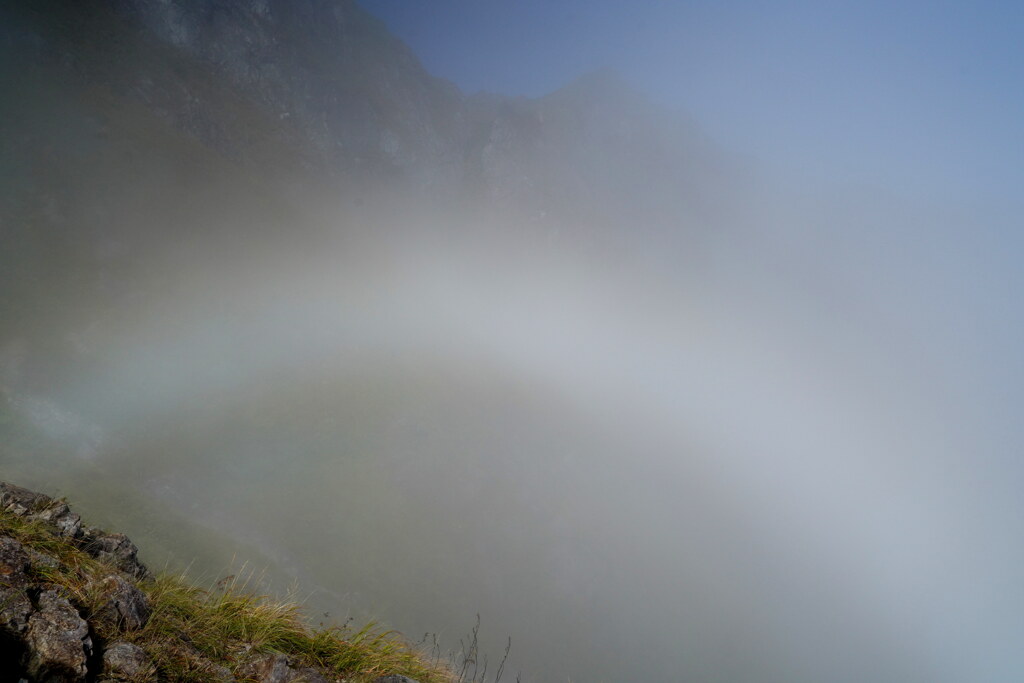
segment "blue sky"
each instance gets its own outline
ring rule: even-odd
[[[897,2],[715,2],[574,0],[362,0],[362,4],[409,44],[432,73],[453,80],[467,93],[482,90],[535,96],[550,92],[587,71],[614,66],[651,98],[689,113],[721,146],[800,183],[826,181],[881,188],[915,198],[973,204],[1016,203],[1014,195],[1024,183],[1024,46],[1024,5],[1009,3]]]

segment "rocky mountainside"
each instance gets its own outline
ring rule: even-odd
[[[3,606],[0,610],[0,651],[4,680],[51,681],[82,681],[95,678],[97,667],[103,667],[108,674],[135,674],[148,665],[148,659],[135,645],[116,641],[104,647],[94,638],[100,622],[133,631],[144,626],[151,612],[147,599],[131,581],[152,578],[147,568],[137,560],[137,547],[122,534],[110,534],[84,525],[65,503],[0,481],[0,507],[4,514],[35,525],[36,536],[25,544],[24,526],[21,534],[14,533],[11,523],[6,518],[0,538],[0,596]],[[81,606],[72,605],[73,596],[52,579],[59,573],[76,571],[57,556],[40,550],[60,539],[75,546],[107,568],[104,574],[90,577],[87,590],[99,593],[99,605],[87,615],[97,624],[93,626],[81,615]]]
[[[141,29],[152,40],[197,63],[253,98],[268,115],[280,121],[292,121],[328,166],[374,173],[401,173],[435,179],[444,169],[455,170],[461,139],[461,98],[455,86],[427,74],[413,54],[352,0],[326,2],[322,0],[234,2],[120,0],[112,5],[131,26]],[[208,110],[204,113],[216,120],[218,112]]]
[[[691,123],[654,106],[607,71],[588,76],[547,97],[534,100],[493,95],[464,96],[453,84],[428,74],[410,50],[352,0],[253,0],[246,2],[208,2],[197,0],[91,0],[77,3],[42,0],[32,3],[6,3],[0,42],[10,62],[54,68],[68,80],[105,91],[122,107],[138,106],[219,155],[260,169],[297,167],[337,177],[336,187],[389,182],[404,192],[421,191],[433,197],[484,199],[505,211],[513,204],[528,215],[560,214],[561,220],[592,220],[616,206],[615,215],[684,217],[704,208],[722,171],[719,158]],[[65,86],[58,93],[66,105],[81,106],[86,98]],[[115,141],[122,131],[101,121],[102,134]]]
[[[387,231],[396,242],[418,220],[560,236],[572,249],[611,243],[610,252],[657,239],[677,255],[693,252],[724,210],[732,171],[692,124],[652,104],[610,72],[594,74],[540,99],[461,94],[456,87],[427,73],[410,50],[352,0],[252,0],[247,2],[164,0],[7,1],[0,3],[0,210],[0,311],[7,333],[0,333],[0,366],[11,366],[10,348],[68,346],[69,330],[95,327],[104,314],[142,308],[157,289],[165,291],[183,282],[185,268],[207,261],[216,269],[226,256],[296,242],[328,205],[334,232],[359,228]],[[75,351],[51,348],[38,375],[63,372],[60,357]]]
[[[343,630],[322,633],[316,649],[320,657],[299,651],[303,638],[312,638],[301,625],[294,623],[287,607],[263,604],[250,596],[237,594],[216,604],[202,601],[203,592],[184,588],[165,578],[160,581],[137,559],[137,547],[123,534],[109,533],[84,525],[80,517],[62,501],[0,481],[0,681],[26,683],[81,683],[97,681],[205,681],[263,683],[324,683],[341,680],[363,680],[378,683],[416,683],[400,673],[384,675],[360,672],[350,645],[343,664],[330,658],[331,637],[337,650]],[[289,653],[270,646],[274,635],[260,632],[259,624],[293,630],[278,648],[292,647]],[[222,612],[219,633],[202,633],[201,622],[217,612]],[[445,680],[443,669],[419,666],[433,680]],[[410,650],[404,665],[415,665],[417,655]],[[403,647],[386,638],[381,642],[395,650]],[[216,648],[199,639],[213,635]],[[259,610],[271,611],[271,622]],[[181,621],[167,630],[176,617]]]
[[[222,2],[123,0],[92,0],[80,3],[47,0],[33,3],[8,3],[3,16],[5,48],[24,61],[60,66],[81,82],[108,88],[127,100],[141,102],[150,111],[201,142],[234,157],[250,157],[253,147],[267,144],[266,138],[300,148],[310,156],[305,161],[324,169],[384,172],[435,164],[458,147],[460,93],[451,85],[428,75],[407,48],[353,2],[303,1]]]
[[[559,335],[561,299],[547,294],[567,286],[569,302],[600,305],[605,288],[589,292],[591,254],[616,269],[628,246],[663,255],[675,270],[685,269],[692,236],[712,231],[728,167],[692,124],[650,103],[611,72],[594,74],[538,99],[466,93],[427,73],[409,49],[351,0],[0,0],[0,465],[6,477],[66,491],[127,488],[159,510],[161,542],[167,543],[167,509],[206,532],[235,536],[282,568],[282,575],[334,590],[339,562],[382,586],[405,580],[416,565],[400,560],[381,572],[376,555],[339,546],[304,577],[308,538],[295,538],[260,488],[290,462],[325,462],[337,449],[377,458],[377,433],[390,434],[390,410],[371,408],[370,400],[406,411],[407,395],[432,406],[450,370],[446,358],[405,380],[419,346],[461,358],[485,311],[540,309],[530,324],[494,328],[511,349],[523,328],[543,323]],[[373,468],[348,516],[354,545],[369,528],[374,546],[422,548],[425,557],[439,557],[433,571],[458,595],[464,562],[457,546],[429,543],[401,519],[412,502],[388,506],[385,525],[375,509],[390,482]],[[262,513],[242,522],[205,514],[204,496],[223,496],[225,475]],[[443,519],[464,517],[504,482],[464,480],[476,466],[451,469],[474,495],[442,509]],[[281,486],[274,494],[308,500],[312,517],[324,519],[335,479],[308,465],[318,496]],[[432,629],[440,608],[417,595],[386,617],[403,626],[409,614]],[[411,427],[400,425],[384,444],[414,454],[431,453]],[[411,348],[406,364],[374,355],[370,364],[347,354],[389,350],[392,338]],[[525,543],[526,534],[485,519],[479,535]],[[468,598],[442,607],[453,630],[481,601]],[[486,382],[465,389],[490,407],[506,399]],[[215,462],[245,452],[247,480]],[[452,349],[433,308],[456,317]],[[546,600],[548,616],[573,619],[564,604]],[[530,502],[538,528],[545,528],[549,508]],[[487,440],[500,421],[483,418],[479,431]],[[436,453],[468,447],[437,438]],[[355,377],[341,371],[339,358],[360,368]],[[608,600],[590,615],[614,613]],[[561,440],[564,428],[540,422]],[[533,652],[563,649],[552,640]],[[523,415],[538,414],[524,398]],[[577,643],[595,638],[579,629]]]

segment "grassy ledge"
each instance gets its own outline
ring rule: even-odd
[[[165,575],[140,580],[117,574],[143,592],[150,604],[150,617],[142,628],[132,629],[115,620],[98,618],[104,606],[103,580],[118,572],[112,567],[91,557],[74,541],[60,536],[52,525],[0,509],[0,534],[18,541],[33,557],[30,578],[39,585],[60,590],[79,611],[100,643],[129,642],[142,648],[153,662],[150,669],[135,676],[132,681],[237,681],[247,683],[259,680],[251,670],[251,663],[264,655],[283,654],[294,670],[305,671],[310,680],[369,682],[386,675],[406,676],[422,683],[451,683],[459,677],[447,661],[413,646],[394,632],[380,630],[372,623],[358,629],[347,626],[313,628],[304,620],[298,603],[257,594],[244,581],[226,580],[209,589],[198,588],[179,576]]]

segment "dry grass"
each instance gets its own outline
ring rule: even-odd
[[[228,579],[209,589],[197,588],[181,576],[163,575],[151,581],[131,581],[148,596],[153,613],[143,629],[126,632],[116,625],[96,623],[97,635],[105,641],[126,640],[145,648],[155,664],[160,681],[197,682],[215,680],[218,669],[240,674],[245,662],[260,653],[278,652],[286,655],[295,667],[314,667],[329,679],[362,682],[387,674],[401,674],[425,683],[452,683],[457,677],[446,663],[411,645],[394,632],[380,630],[373,622],[357,629],[345,625],[313,629],[304,620],[299,603],[291,600],[281,600],[252,591],[247,580]],[[85,615],[96,612],[104,596],[97,589],[99,579],[111,573],[111,568],[95,560],[67,540],[57,537],[47,525],[0,511],[0,534],[15,538],[27,548],[57,559],[56,567],[37,562],[32,571],[36,580],[60,587]]]

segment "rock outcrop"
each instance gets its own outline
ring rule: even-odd
[[[76,3],[42,0],[37,7],[0,14],[0,20],[12,27],[0,39],[19,57],[71,69],[76,77],[114,92],[123,104],[143,108],[203,145],[256,166],[293,165],[292,151],[301,158],[299,165],[336,178],[340,187],[388,187],[450,202],[461,196],[484,202],[504,215],[510,208],[551,221],[592,221],[620,206],[629,226],[666,215],[673,220],[707,210],[725,174],[721,157],[691,121],[654,104],[608,71],[587,75],[545,97],[535,99],[491,94],[464,95],[454,84],[429,74],[413,52],[353,0],[256,0],[219,4],[194,0],[101,0],[84,9]],[[105,130],[97,146],[109,145],[117,130]]]
[[[141,649],[128,643],[114,643],[104,648],[96,638],[96,626],[105,621],[128,631],[144,628],[150,614],[148,598],[128,580],[151,578],[147,568],[137,560],[137,547],[121,534],[111,534],[82,524],[81,518],[62,501],[0,481],[0,507],[5,513],[39,525],[39,536],[63,540],[110,567],[108,574],[88,586],[99,595],[100,610],[86,610],[78,597],[50,580],[54,573],[66,569],[56,557],[28,547],[11,536],[0,534],[0,657],[6,680],[23,680],[32,683],[59,683],[97,680],[97,676],[106,673],[114,680],[123,675],[126,680],[144,680],[151,666]]]
[[[45,590],[38,594],[34,610],[29,616],[25,639],[28,658],[25,673],[28,679],[48,682],[84,680],[88,672],[87,663],[93,649],[89,626],[69,600],[55,590]]]
[[[152,578],[151,572],[137,559],[138,548],[125,535],[118,533],[108,533],[95,528],[83,525],[80,516],[72,511],[65,502],[0,481],[0,509],[30,520],[42,522],[52,527],[58,536],[69,540],[93,558],[111,565],[129,576],[141,579]]]
[[[137,557],[137,548],[126,536],[86,526],[65,502],[0,481],[0,512],[7,520],[0,527],[0,680],[24,683],[96,683],[120,681],[135,683],[179,680],[163,674],[151,653],[131,639],[149,624],[153,609],[143,588],[152,585],[153,576]],[[234,659],[233,670],[210,660],[186,643],[192,667],[189,680],[206,680],[222,683],[336,683],[340,680],[281,653],[242,649]],[[60,545],[72,547],[77,556],[88,555],[102,570],[86,572],[42,550]],[[400,675],[378,678],[379,683],[416,682]],[[16,534],[8,524],[13,517],[27,524]],[[58,575],[75,576],[78,584],[55,580]]]
[[[108,646],[103,654],[103,666],[108,675],[115,677],[124,677],[132,679],[151,677],[155,674],[155,670],[149,657],[141,647],[127,642],[117,642]]]

